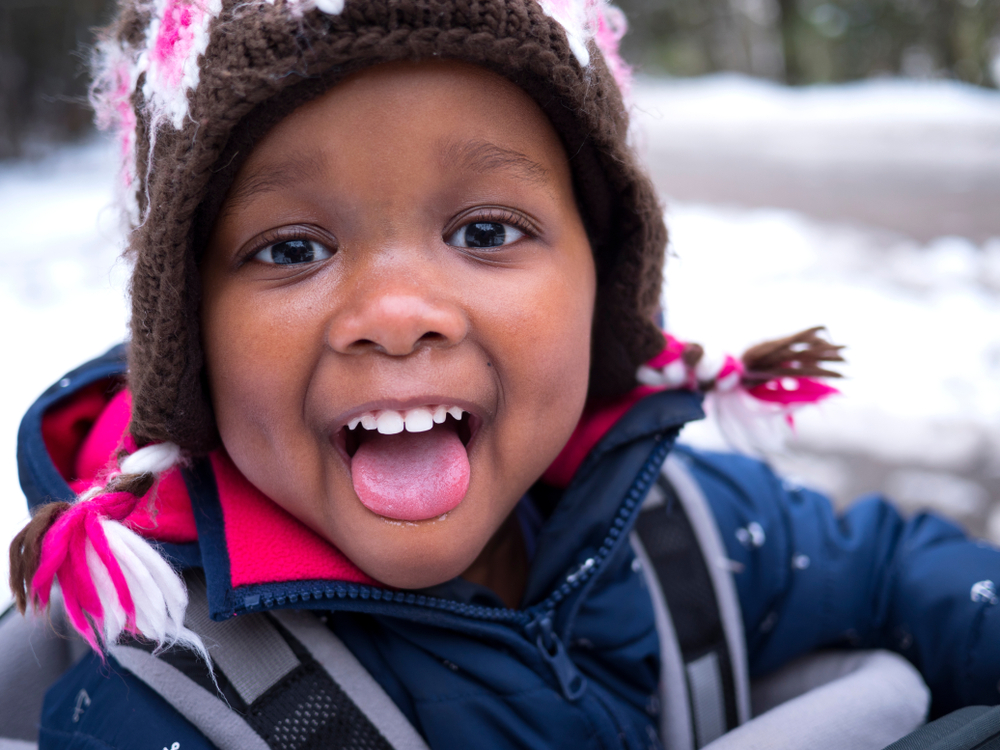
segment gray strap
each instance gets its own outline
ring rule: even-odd
[[[387,740],[395,750],[429,750],[428,745],[381,687],[339,639],[310,612],[285,610],[273,612],[273,616],[302,644]]]
[[[664,464],[663,473],[674,489],[685,510],[705,557],[716,595],[731,662],[736,697],[737,717],[741,724],[751,719],[749,680],[749,674],[742,617],[737,592],[728,563],[728,557],[709,505],[701,489],[681,460],[671,453]]]
[[[141,649],[118,645],[110,648],[111,656],[121,665],[159,694],[221,750],[270,750],[263,739],[235,712],[224,702],[200,686],[174,667]]]
[[[38,721],[47,689],[80,657],[78,645],[83,639],[68,637],[61,597],[57,595],[51,600],[48,616],[30,611],[24,616],[17,612],[12,603],[0,616],[0,737],[4,738],[0,743],[22,741],[30,743],[38,740]]]
[[[726,731],[724,692],[718,654],[714,651],[686,665],[687,679],[692,698],[694,713],[695,734],[698,742],[698,747],[703,747],[712,741],[722,736]]]
[[[825,684],[813,685],[806,692],[779,705],[731,731],[708,746],[703,750],[879,750],[922,725],[929,703],[929,691],[916,669],[901,656],[883,651],[841,652],[812,654],[784,667],[785,678],[804,684],[825,676],[831,679]]]
[[[188,580],[189,601],[184,624],[202,637],[213,661],[248,706],[301,664],[279,632],[263,614],[249,614],[220,623],[209,619],[205,582],[193,577]]]
[[[687,690],[683,689],[685,682],[685,666],[674,627],[652,564],[637,533],[633,531],[630,535],[630,542],[639,562],[653,606],[656,626],[660,645],[661,667],[659,692],[660,700],[660,737],[666,750],[695,750],[691,713]]]
[[[38,745],[35,743],[21,740],[0,738],[0,750],[38,750]]]

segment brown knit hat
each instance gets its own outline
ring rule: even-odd
[[[663,348],[664,341],[652,319],[658,304],[666,234],[655,192],[626,143],[628,119],[615,74],[628,73],[615,52],[624,20],[602,0],[122,0],[119,17],[99,47],[93,97],[100,123],[120,130],[124,160],[122,179],[130,224],[128,252],[134,260],[129,385],[134,400],[130,432],[139,445],[168,440],[195,454],[213,449],[219,442],[205,380],[199,328],[199,253],[233,178],[257,139],[296,107],[361,68],[388,61],[440,58],[467,61],[501,74],[524,89],[548,115],[569,154],[579,204],[599,268],[590,391],[595,398],[619,394],[634,386],[636,368]]]

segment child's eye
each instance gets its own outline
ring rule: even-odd
[[[265,263],[284,265],[304,264],[327,259],[332,257],[332,252],[320,243],[309,240],[296,239],[277,242],[267,246],[258,252],[254,258]]]
[[[464,225],[446,239],[447,244],[457,247],[479,249],[499,247],[513,242],[524,236],[524,232],[509,224],[492,221],[478,221]]]

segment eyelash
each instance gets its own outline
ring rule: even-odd
[[[535,237],[538,233],[537,228],[524,216],[509,209],[498,207],[491,207],[483,210],[483,213],[463,216],[460,223],[456,223],[446,234],[450,234],[466,225],[479,222],[486,223],[498,223],[510,225],[528,237]]]
[[[328,249],[332,254],[336,254],[338,248],[336,243],[329,238],[319,238],[316,231],[310,231],[304,227],[285,227],[280,229],[267,231],[241,255],[239,262],[240,266],[250,262],[262,251],[271,246],[285,242],[299,240],[317,243]]]

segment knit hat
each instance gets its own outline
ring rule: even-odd
[[[384,62],[433,58],[463,60],[489,69],[516,83],[539,104],[560,136],[570,161],[578,203],[597,262],[598,284],[592,347],[591,396],[616,396],[634,387],[637,368],[664,348],[664,338],[652,321],[659,299],[666,232],[653,188],[627,144],[628,120],[622,94],[629,72],[616,53],[625,19],[604,0],[123,0],[118,19],[99,46],[93,95],[100,125],[118,129],[123,159],[121,186],[130,228],[127,251],[134,261],[129,378],[134,407],[129,431],[138,445],[170,441],[195,454],[213,450],[219,440],[207,391],[199,330],[199,255],[230,184],[255,142],[291,111],[359,69]]]

